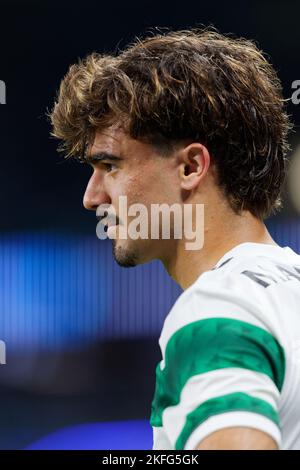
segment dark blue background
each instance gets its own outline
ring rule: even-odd
[[[7,105],[0,105],[0,192],[0,338],[7,344],[7,364],[0,367],[0,449],[22,448],[46,434],[62,427],[83,423],[149,419],[151,402],[154,391],[155,367],[160,358],[158,339],[165,316],[181,291],[169,278],[158,262],[128,270],[120,268],[112,259],[110,241],[100,242],[95,235],[96,221],[94,215],[83,210],[82,197],[91,169],[71,161],[65,161],[56,154],[56,142],[49,137],[50,127],[45,114],[51,107],[61,79],[71,63],[93,51],[112,52],[123,47],[137,35],[144,35],[150,27],[167,27],[174,29],[213,24],[223,33],[231,32],[254,40],[267,52],[283,83],[285,98],[291,98],[293,81],[299,79],[300,5],[295,2],[247,1],[243,2],[155,1],[108,2],[92,1],[1,1],[0,6],[0,79],[5,81],[7,89]],[[300,253],[300,226],[299,217],[286,197],[284,211],[267,222],[272,234],[280,245],[289,245]],[[300,107],[289,103],[289,112],[295,124],[295,130],[290,138],[294,148],[299,139]]]

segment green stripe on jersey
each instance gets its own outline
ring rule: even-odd
[[[162,413],[166,407],[178,405],[180,398],[180,394],[187,381],[193,376],[203,373],[225,368],[242,368],[266,374],[271,378],[280,392],[283,383],[285,368],[284,350],[278,342],[270,333],[263,329],[243,321],[227,318],[210,318],[192,322],[176,331],[168,341],[165,353],[165,368],[161,371],[159,362],[156,368],[156,386],[151,408],[150,425],[155,426],[162,426]]]
[[[175,448],[177,450],[182,450],[192,432],[209,417],[226,412],[239,411],[247,412],[248,411],[260,414],[265,416],[274,422],[279,427],[279,423],[278,414],[270,404],[265,401],[243,393],[234,393],[207,400],[198,407],[192,412],[187,415],[185,425],[181,433],[176,441]]]

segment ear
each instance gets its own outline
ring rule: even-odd
[[[206,147],[199,143],[193,143],[181,150],[180,158],[181,162],[179,166],[179,175],[181,182],[181,188],[185,190],[192,190],[196,188],[207,173],[210,165],[210,155]]]

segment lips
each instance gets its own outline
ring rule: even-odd
[[[100,222],[104,225],[104,231],[107,232],[108,228],[113,227],[118,225],[118,224],[115,217],[107,216],[102,218],[101,218]]]
[[[107,232],[108,228],[114,227],[118,225],[119,224],[107,223],[109,224],[105,224],[104,229],[105,232]]]
[[[105,225],[109,227],[111,227],[117,225],[118,225],[115,220],[116,219],[108,219],[105,221]]]

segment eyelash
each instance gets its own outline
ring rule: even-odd
[[[112,163],[102,163],[102,164],[105,168],[108,173],[111,173],[109,172],[113,171],[113,169],[116,169],[116,165]],[[113,167],[115,168],[112,168]]]

